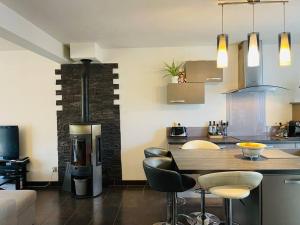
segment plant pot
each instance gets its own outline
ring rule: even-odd
[[[172,76],[171,79],[171,83],[178,83],[178,76]]]

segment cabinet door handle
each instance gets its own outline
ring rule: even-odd
[[[300,185],[300,180],[285,180],[284,183],[287,184],[295,184]]]
[[[184,103],[186,101],[184,100],[170,100],[170,103]]]
[[[206,81],[215,80],[221,80],[221,78],[217,77],[213,77],[211,78],[206,78]]]

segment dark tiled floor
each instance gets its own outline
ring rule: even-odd
[[[166,215],[165,194],[153,191],[146,187],[112,187],[105,190],[103,194],[97,198],[76,200],[67,193],[56,190],[44,190],[38,191],[36,225],[151,225],[156,222],[164,220]],[[199,211],[199,199],[187,199],[187,204],[179,207],[179,213],[185,212]],[[223,211],[219,204],[214,204],[211,200],[208,209],[210,211],[223,218]]]

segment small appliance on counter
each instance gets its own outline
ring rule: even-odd
[[[183,126],[182,127],[180,123],[176,123],[171,127],[169,136],[172,137],[187,137],[187,128]]]
[[[288,136],[291,137],[300,137],[300,121],[290,121],[288,127]]]

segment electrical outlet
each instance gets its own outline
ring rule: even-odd
[[[58,168],[56,167],[52,167],[52,172],[56,173],[57,171],[58,173]]]

